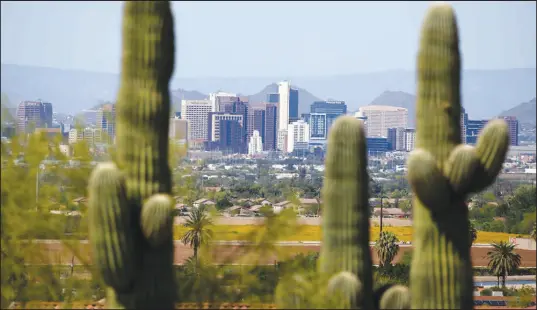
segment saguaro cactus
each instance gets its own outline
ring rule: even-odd
[[[412,152],[408,160],[408,178],[414,192],[414,245],[415,249],[412,262],[410,284],[412,308],[443,309],[473,309],[473,290],[472,267],[468,234],[469,221],[465,198],[468,193],[479,191],[490,185],[500,171],[508,148],[509,140],[506,123],[500,120],[491,121],[483,130],[475,148],[461,143],[460,118],[461,113],[460,94],[460,61],[457,24],[453,9],[448,4],[435,4],[427,13],[422,29],[418,59],[417,126],[416,150]]]
[[[337,119],[332,128],[329,136],[325,166],[325,178],[322,192],[323,198],[323,240],[319,261],[319,273],[330,277],[329,288],[337,289],[349,299],[349,304],[352,308],[359,307],[366,309],[372,309],[372,262],[369,244],[369,225],[368,184],[366,139],[360,121],[350,116],[344,116]]]
[[[113,308],[173,309],[176,294],[173,266],[174,254],[172,224],[171,176],[168,164],[169,93],[168,86],[174,66],[174,44],[173,19],[169,2],[161,1],[125,2],[123,24],[123,50],[121,79],[117,105],[117,156],[114,163],[101,164],[94,170],[89,183],[89,212],[90,234],[95,264],[109,288],[107,294],[107,306]]]

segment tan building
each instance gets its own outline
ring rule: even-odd
[[[170,118],[169,133],[169,138],[175,140],[187,140],[188,134],[188,121],[183,119],[173,118],[171,120]]]
[[[408,110],[404,108],[389,106],[368,105],[360,108],[359,111],[363,117],[367,117],[367,137],[388,137],[388,128],[407,128],[408,122]]]

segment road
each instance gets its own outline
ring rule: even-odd
[[[236,241],[220,241],[214,243],[212,247],[212,253],[213,259],[216,263],[225,264],[230,264],[245,263],[241,260],[245,257],[249,247],[246,242]],[[301,253],[320,252],[320,242],[298,242],[290,241],[278,243],[282,248],[281,255],[269,254],[263,256],[257,263],[270,265],[279,260],[285,259],[287,257]],[[73,254],[57,240],[40,240],[36,242],[41,249],[41,253],[46,253],[48,257],[47,262],[55,264],[70,264]],[[492,247],[484,245],[474,246],[471,250],[473,265],[477,267],[484,267],[488,265],[487,253]],[[184,245],[179,241],[175,241],[175,253],[174,263],[181,266],[189,257],[193,255],[193,250],[189,247]],[[536,267],[536,250],[529,250],[517,249],[517,253],[521,256],[521,267]],[[404,254],[412,250],[412,245],[400,245],[400,250],[394,259],[394,263],[400,261]],[[87,241],[81,241],[78,247],[80,251],[90,259],[90,248]],[[373,248],[371,252],[374,264],[378,264],[378,258]],[[29,257],[28,259],[29,263],[43,263],[40,261],[35,261],[39,258]],[[75,265],[81,263],[75,259]]]

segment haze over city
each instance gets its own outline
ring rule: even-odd
[[[307,76],[324,76],[374,72],[397,69],[414,70],[419,30],[423,15],[430,2],[247,2],[200,2],[182,1],[173,3],[177,44],[175,78],[208,77],[272,77],[278,79]],[[1,63],[119,73],[121,40],[121,2],[19,2],[2,1]],[[491,69],[536,68],[536,5],[534,1],[522,2],[507,2],[454,2],[453,6],[457,10],[464,69]]]

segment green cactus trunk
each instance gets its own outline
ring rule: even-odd
[[[108,286],[107,306],[111,308],[174,309],[176,291],[173,264],[174,251],[173,238],[171,187],[171,175],[168,163],[168,131],[170,110],[169,83],[174,67],[174,38],[173,19],[169,1],[126,2],[124,6],[122,71],[117,106],[117,154],[115,164],[99,165],[93,173],[89,187],[90,203],[89,214],[91,238],[95,262]]]
[[[472,266],[468,236],[468,210],[464,200],[468,193],[481,190],[492,183],[499,172],[508,148],[508,137],[506,123],[499,121],[493,121],[486,126],[475,148],[461,144],[460,125],[460,61],[457,25],[455,15],[451,7],[446,4],[437,4],[430,9],[423,25],[418,59],[417,126],[416,150],[410,156],[408,162],[408,178],[414,192],[414,238],[413,242],[415,249],[412,262],[410,285],[412,309],[473,309],[473,289]]]
[[[347,285],[351,287],[360,287],[359,291],[354,292],[353,296],[348,296],[352,308],[372,309],[372,262],[369,244],[369,228],[368,183],[366,141],[361,122],[351,116],[342,116],[336,120],[330,133],[325,166],[326,168],[323,189],[323,216],[322,220],[323,232],[323,242],[320,255],[319,268],[320,274],[335,278],[330,281],[334,286]],[[349,272],[358,278],[359,284],[354,283],[346,274],[341,272]]]

